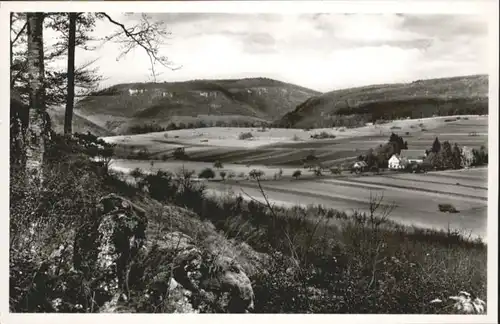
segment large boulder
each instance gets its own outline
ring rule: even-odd
[[[147,224],[147,220],[145,211],[126,199],[115,194],[110,194],[100,199],[97,205],[94,220],[87,228],[77,233],[75,240],[74,264],[76,269],[86,273],[91,273],[94,279],[94,283],[100,292],[100,300],[106,302],[105,308],[112,309],[118,300],[126,299],[129,293],[126,278],[130,268],[131,262],[144,246],[145,240],[145,231]]]
[[[233,259],[223,255],[201,250],[195,246],[193,240],[188,236],[179,232],[169,232],[156,244],[166,253],[173,253],[173,278],[185,289],[189,290],[192,294],[191,299],[194,308],[203,312],[208,311],[238,313],[248,312],[253,309],[254,295],[250,280],[238,262]]]
[[[241,313],[252,311],[254,303],[254,294],[250,280],[241,264],[233,257],[225,255],[222,249],[200,248],[191,237],[178,231],[165,232],[160,228],[156,231],[149,231],[146,239],[147,218],[144,210],[125,198],[112,194],[104,197],[99,200],[93,222],[77,233],[74,246],[74,261],[75,269],[92,278],[92,286],[96,294],[95,299],[100,312],[119,312],[133,309],[144,312],[218,312]]]

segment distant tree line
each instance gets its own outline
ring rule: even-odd
[[[429,98],[407,98],[399,100],[390,100],[371,102],[364,102],[357,104],[346,104],[332,112],[331,115],[327,115],[312,121],[307,120],[307,126],[311,128],[344,127],[356,127],[363,126],[367,123],[378,123],[379,121],[412,118],[412,119],[436,116],[465,115],[483,115],[488,114],[488,98],[461,98],[451,99]],[[295,128],[302,127],[302,123],[308,117],[301,112],[305,110],[298,109],[310,105],[321,104],[321,102],[316,102],[312,99],[298,106],[296,110],[287,114],[281,119],[273,123],[273,127],[282,128]]]
[[[364,116],[368,122],[375,122],[381,119],[390,120],[408,118],[420,118],[436,116],[465,115],[479,115],[488,114],[488,98],[468,99],[463,98],[451,99],[421,98],[416,99],[410,99],[385,101],[369,102],[353,107],[345,107],[341,108],[336,111],[336,115],[350,115],[355,114]]]
[[[205,121],[199,120],[199,121],[184,123],[185,122],[176,123],[170,122],[167,126],[163,127],[159,125],[151,123],[139,125],[136,125],[129,127],[128,132],[130,134],[143,134],[153,132],[158,132],[174,130],[185,129],[190,129],[212,127],[244,127],[248,128],[255,127],[266,127],[270,125],[266,122],[258,121],[254,121],[234,120],[224,121],[220,120],[216,121]]]
[[[480,149],[474,149],[470,150],[466,147],[460,148],[457,143],[451,144],[448,140],[441,143],[436,136],[431,148],[425,151],[426,155],[421,165],[414,165],[410,164],[406,166],[406,171],[422,170],[436,170],[459,169],[471,166],[479,166],[488,164],[488,153],[485,146],[481,146]],[[364,155],[358,156],[358,161],[362,161],[366,162],[368,170],[377,170],[388,167],[388,160],[395,154],[401,154],[401,150],[408,149],[408,143],[402,137],[392,133],[387,143],[375,149],[371,149]]]
[[[333,114],[328,116],[324,116],[318,119],[311,123],[307,123],[309,128],[320,128],[341,127],[352,128],[365,126],[366,123],[370,120],[370,116],[352,114],[346,115],[337,115]],[[296,112],[291,112],[283,117],[281,120],[272,123],[272,127],[279,128],[297,128],[301,119],[302,117],[294,113]]]

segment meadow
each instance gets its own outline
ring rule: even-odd
[[[326,171],[318,177],[303,167],[303,159],[309,154],[314,154],[325,168],[332,166],[344,166],[368,150],[386,142],[392,132],[399,134],[408,142],[407,154],[419,155],[431,146],[435,137],[472,148],[487,144],[488,116],[448,116],[431,118],[398,120],[383,124],[349,129],[341,128],[304,130],[298,129],[220,128],[188,129],[128,136],[106,137],[106,141],[117,145],[123,154],[132,150],[146,150],[149,155],[143,160],[120,158],[113,161],[113,168],[122,171],[138,168],[154,172],[161,170],[176,172],[182,169],[193,171],[196,177],[204,168],[212,168],[215,172],[215,179],[207,182],[208,192],[216,195],[229,192],[240,193],[247,198],[262,199],[257,184],[248,177],[249,172],[254,169],[263,170],[262,185],[272,203],[285,206],[302,205],[320,205],[349,213],[367,210],[371,195],[384,196],[384,203],[395,206],[390,218],[406,225],[413,225],[443,229],[457,229],[468,235],[486,237],[487,209],[487,168],[437,172],[422,174],[393,173],[353,175],[344,170],[340,175],[331,175]],[[449,203],[457,209],[460,213],[443,213],[437,208],[440,203]],[[178,147],[183,147],[187,158],[180,160],[172,159],[170,155]],[[337,137],[326,139],[311,139],[311,135],[326,132]],[[238,139],[241,133],[252,133],[252,138]],[[301,170],[302,175],[296,180],[292,176],[295,170]],[[221,161],[222,167],[214,168],[214,161]],[[226,174],[226,180],[221,182],[220,171]]]
[[[105,141],[118,145],[117,153],[122,157],[128,158],[136,150],[147,150],[148,159],[169,159],[175,149],[183,147],[190,161],[213,162],[219,160],[226,163],[290,166],[300,166],[307,155],[314,154],[325,166],[338,165],[349,161],[368,150],[386,142],[392,132],[402,136],[408,143],[408,150],[421,153],[430,147],[435,137],[439,137],[441,141],[449,140],[463,146],[478,148],[482,145],[487,145],[488,120],[487,116],[460,116],[456,117],[444,117],[398,120],[379,125],[369,125],[357,128],[337,128],[304,130],[300,129],[215,127],[196,129],[186,129],[137,135],[105,137]],[[327,139],[311,139],[311,136],[323,132],[336,137]],[[250,133],[252,137],[245,139],[239,139],[240,134]]]

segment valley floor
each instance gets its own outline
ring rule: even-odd
[[[248,181],[248,174],[253,168],[264,171],[263,187],[270,200],[278,205],[319,205],[349,212],[355,210],[366,211],[369,205],[370,196],[383,196],[384,204],[395,205],[390,217],[399,223],[443,229],[457,229],[474,236],[486,237],[488,182],[487,168],[476,168],[467,170],[434,172],[423,174],[390,173],[379,175],[353,176],[345,172],[339,176],[324,175],[318,178],[302,167],[302,158],[313,152],[324,165],[340,165],[353,159],[368,150],[386,142],[391,131],[400,134],[408,143],[409,151],[420,153],[430,147],[435,137],[474,148],[488,143],[488,116],[461,116],[457,120],[450,116],[412,120],[400,120],[381,125],[375,125],[342,131],[338,129],[322,130],[274,129],[210,128],[172,131],[139,135],[104,138],[109,142],[117,144],[122,147],[145,148],[151,153],[150,160],[115,159],[112,166],[119,171],[129,171],[135,168],[151,171],[162,170],[177,172],[183,168],[194,171],[196,175],[205,168],[213,168],[213,161],[222,161],[223,167],[215,170],[218,181],[207,181],[209,192],[215,195],[230,193],[241,194],[247,198],[262,199],[256,181]],[[176,147],[184,147],[189,158],[185,161],[167,159],[163,161],[158,158],[164,154],[170,154]],[[336,139],[315,140],[308,137],[321,131],[327,131],[336,135]],[[439,211],[438,204],[452,204],[460,213],[444,213]],[[254,137],[249,140],[238,140],[238,134],[250,131]],[[302,176],[297,180],[292,178],[293,171],[302,170]],[[232,178],[220,181],[219,171],[223,171]],[[282,176],[274,179],[281,169]]]

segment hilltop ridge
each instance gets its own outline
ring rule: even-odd
[[[380,119],[415,118],[430,117],[434,115],[467,114],[487,114],[488,108],[488,75],[471,75],[445,78],[439,78],[415,81],[410,83],[382,84],[336,90],[311,97],[299,104],[295,110],[286,114],[277,122],[280,126],[291,127],[306,127],[311,128],[341,126],[362,126],[366,122],[373,122]]]
[[[320,94],[316,91],[295,85],[267,78],[248,78],[244,79],[198,80],[180,82],[148,83],[131,83],[115,85],[97,92],[79,101],[76,106],[78,113],[99,126],[103,127],[116,134],[126,134],[135,125],[153,124],[163,128],[172,123],[197,123],[202,122],[209,126],[213,126],[217,123],[224,124],[240,122],[246,124],[261,122],[269,122],[277,119],[293,109],[300,103],[312,96]]]

